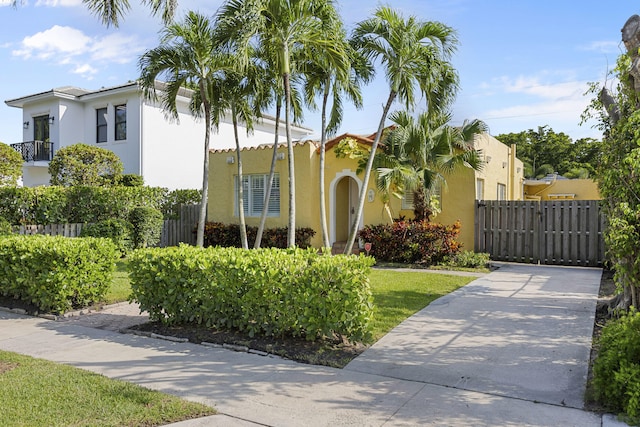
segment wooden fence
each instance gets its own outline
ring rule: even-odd
[[[84,224],[80,223],[73,223],[71,224],[59,224],[37,225],[22,225],[17,229],[17,233],[23,235],[27,235],[44,234],[56,236],[57,235],[61,235],[67,237],[75,237],[79,236]]]
[[[576,201],[481,201],[476,203],[475,222],[475,251],[489,253],[494,260],[531,263],[567,265],[598,266],[603,264],[605,251],[603,237],[604,221],[598,201],[580,200]]]
[[[199,205],[182,205],[180,212],[180,219],[176,220],[165,220],[161,236],[160,247],[175,246],[182,242],[192,245],[196,245],[196,235],[195,231],[199,217]]]
[[[199,209],[199,205],[181,205],[180,219],[174,220],[164,220],[163,229],[161,234],[160,247],[175,246],[182,242],[193,245],[196,245],[196,235],[194,231],[198,221]],[[17,230],[17,234],[30,235],[38,234],[59,235],[67,237],[78,237],[84,224],[79,223],[75,224],[59,224],[37,225],[21,225]]]

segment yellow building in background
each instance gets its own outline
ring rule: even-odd
[[[492,200],[522,200],[523,164],[516,158],[515,147],[508,147],[486,133],[476,139],[476,147],[481,150],[485,161],[483,170],[478,172],[462,167],[446,177],[447,184],[440,192],[441,212],[431,220],[449,225],[460,219],[462,226],[459,240],[465,249],[474,249],[474,207],[477,199]],[[331,244],[346,241],[356,210],[363,176],[357,174],[357,160],[337,157],[334,151],[339,142],[349,137],[365,149],[370,149],[374,135],[367,136],[344,134],[327,142],[325,163],[325,201],[327,212],[327,225]],[[317,232],[311,243],[314,247],[322,246],[319,201],[319,150],[317,142],[305,141],[294,144],[296,195],[296,227],[309,227]],[[208,220],[226,223],[238,223],[237,184],[237,156],[235,150],[211,150],[210,157]],[[272,155],[272,145],[242,149],[241,155],[243,168],[244,198],[247,225],[258,226],[263,204],[265,184],[268,178]],[[289,204],[287,149],[285,145],[279,145],[277,153],[275,189],[272,195],[266,227],[287,227]],[[377,193],[373,174],[366,191],[367,196],[360,227],[390,222],[389,213]],[[411,218],[413,214],[410,198],[401,200],[393,197],[388,206],[394,218],[402,217]]]
[[[525,180],[523,185],[525,200],[534,200],[538,201],[549,200],[600,200],[601,197],[597,183],[591,179],[568,179],[555,173],[540,179],[529,179]]]

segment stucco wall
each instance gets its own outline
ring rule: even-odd
[[[296,178],[296,227],[310,227],[317,232],[311,243],[316,247],[322,246],[319,201],[319,156],[315,145],[308,142],[298,144],[294,146]],[[327,223],[331,243],[346,239],[343,229],[336,231],[336,227],[345,227],[348,222],[347,218],[350,207],[358,207],[354,200],[351,206],[348,199],[348,182],[351,178],[357,187],[354,191],[358,191],[362,183],[362,176],[355,175],[356,165],[353,160],[336,158],[331,149],[326,154],[325,181],[325,201],[327,212]],[[234,189],[234,176],[237,176],[236,150],[218,150],[211,153],[210,162],[211,170],[209,184],[210,185],[208,220],[226,223],[238,223],[238,218],[234,211],[235,204]],[[288,223],[289,201],[288,166],[286,155],[286,146],[281,146],[278,150],[285,158],[276,162],[276,170],[280,178],[280,216],[267,218],[266,227],[286,227]],[[258,148],[250,148],[242,150],[243,175],[269,173],[272,149],[268,145]],[[384,212],[383,205],[376,195],[373,202],[366,201],[362,224],[376,224],[389,221]],[[259,225],[259,217],[246,217],[247,225]],[[234,157],[234,163],[226,163],[229,157]],[[368,188],[376,190],[373,180]]]
[[[527,198],[539,200],[564,199],[583,200],[600,200],[601,197],[597,183],[591,179],[558,179],[547,184],[529,185],[525,185],[524,189]]]
[[[477,177],[485,180],[485,200],[497,199],[497,183],[507,184],[507,199],[513,190],[518,200],[522,198],[521,182],[522,172],[522,163],[514,157],[510,148],[489,136],[477,143],[491,159],[481,173],[462,167],[446,177],[447,186],[442,189],[441,204],[442,212],[433,220],[450,225],[459,219],[462,224],[460,239],[466,249],[472,250],[474,246],[474,214],[476,183]],[[356,175],[357,161],[346,158],[337,158],[332,148],[326,152],[325,179],[325,200],[330,243],[346,240],[350,210],[357,208],[357,197],[362,184],[363,174]],[[296,227],[311,227],[317,234],[311,243],[316,247],[322,246],[319,201],[319,154],[314,144],[308,142],[295,145],[296,191]],[[235,214],[234,181],[237,171],[235,150],[218,150],[211,153],[211,161],[209,207],[208,220],[237,224],[238,219]],[[373,191],[373,201],[367,197],[360,226],[392,222],[390,216],[376,191],[373,174],[366,191]],[[271,146],[259,148],[243,149],[242,154],[244,174],[268,174],[271,156]],[[280,216],[267,218],[266,227],[286,227],[288,220],[288,171],[286,158],[277,161],[277,171],[280,177],[281,189]],[[401,200],[392,196],[389,208],[394,219],[401,215],[410,219],[414,212],[401,209]],[[259,217],[247,217],[247,225],[258,225]],[[278,151],[286,156],[286,146],[281,146]],[[227,163],[227,157],[234,157],[234,164]]]

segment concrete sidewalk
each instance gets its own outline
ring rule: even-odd
[[[306,365],[280,359],[187,343],[178,343],[87,327],[72,321],[60,322],[0,312],[0,349],[65,363],[214,406],[222,415],[174,424],[178,426],[322,426],[345,425],[387,426],[404,425],[599,426],[616,424],[612,417],[587,412],[582,409],[582,398],[585,388],[594,313],[601,273],[600,269],[501,264],[499,269],[438,300],[402,324],[343,369]]]

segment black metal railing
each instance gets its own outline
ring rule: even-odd
[[[11,144],[11,147],[21,154],[25,162],[44,161],[51,161],[53,154],[53,143],[48,141],[26,141],[26,142]]]

